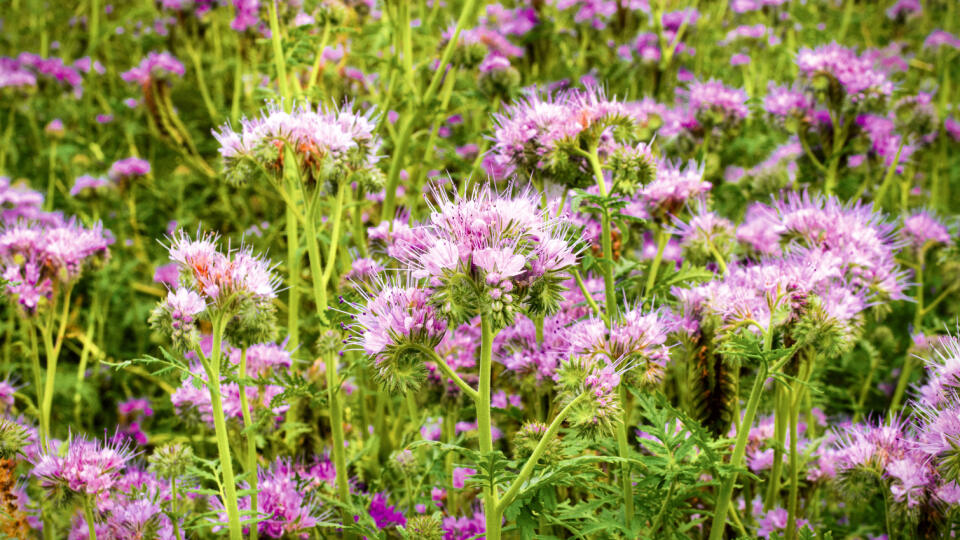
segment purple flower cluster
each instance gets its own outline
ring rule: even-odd
[[[150,163],[146,160],[136,157],[130,157],[114,162],[109,171],[109,176],[112,181],[116,183],[123,182],[136,177],[144,176],[150,173],[151,169]]]
[[[167,51],[159,52],[152,51],[141,61],[139,65],[121,74],[121,78],[125,81],[142,85],[146,85],[153,81],[163,81],[170,80],[175,77],[179,78],[184,76],[185,72],[185,68],[183,64],[171,54]]]
[[[38,308],[52,300],[56,292],[73,284],[80,276],[85,268],[109,256],[108,246],[110,242],[99,224],[89,230],[72,220],[65,223],[44,224],[21,221],[6,227],[0,234],[0,259],[3,265],[3,278],[9,282],[6,286],[7,293],[29,314],[35,313]]]
[[[565,177],[573,175],[591,179],[590,170],[582,156],[571,153],[569,146],[599,145],[601,153],[611,153],[615,145],[610,124],[615,121],[632,122],[632,117],[624,103],[607,99],[600,89],[591,87],[584,91],[573,89],[552,93],[535,90],[514,104],[506,106],[503,113],[492,115],[495,125],[491,158],[487,170],[499,178],[512,175],[545,177],[566,184],[578,183]]]
[[[811,81],[820,76],[825,76],[840,85],[851,103],[857,103],[870,98],[891,96],[893,89],[893,83],[883,71],[875,69],[871,60],[865,56],[858,55],[855,50],[833,43],[812,49],[804,47],[800,49],[797,58],[797,64],[801,73]]]
[[[339,109],[329,110],[322,108],[314,109],[307,104],[301,104],[288,113],[277,103],[267,107],[260,117],[242,119],[240,132],[235,132],[228,123],[213,134],[220,144],[220,151],[228,177],[237,182],[243,182],[254,174],[242,166],[246,160],[275,173],[282,172],[284,164],[284,150],[288,145],[297,158],[301,174],[308,181],[324,182],[343,175],[345,171],[370,170],[377,161],[380,139],[375,133],[375,119],[371,113],[361,114],[352,112],[350,103]]]
[[[430,303],[431,290],[415,286],[411,283],[405,284],[398,280],[388,283],[377,280],[373,286],[377,292],[371,296],[362,291],[363,301],[351,305],[355,312],[352,323],[349,328],[354,334],[353,340],[367,354],[376,359],[393,354],[397,349],[408,345],[434,347],[444,338],[448,326]]]
[[[34,463],[32,475],[40,479],[42,486],[49,490],[66,489],[75,493],[93,496],[104,494],[117,487],[123,470],[134,455],[123,443],[106,443],[81,437],[76,437],[67,443],[65,451],[61,453],[58,445],[54,444],[50,451],[40,455]]]

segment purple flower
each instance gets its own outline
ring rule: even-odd
[[[683,93],[687,100],[687,104],[689,108],[701,122],[705,122],[709,119],[713,124],[734,123],[746,118],[750,113],[746,105],[747,96],[744,90],[725,86],[721,81],[711,80],[706,82],[696,81],[691,82]]]
[[[686,167],[665,160],[658,163],[654,180],[641,188],[636,199],[626,207],[625,212],[638,217],[655,219],[666,221],[684,207],[687,201],[710,190],[713,184],[703,179],[703,167],[692,161],[688,163]]]
[[[813,99],[802,90],[793,89],[783,86],[777,86],[770,82],[767,95],[764,99],[763,106],[765,111],[772,116],[782,120],[789,118],[806,118],[810,113],[814,105]]]
[[[939,29],[931,32],[925,40],[923,44],[923,48],[936,50],[944,46],[947,46],[956,49],[960,49],[960,38],[948,32]]]
[[[213,133],[220,145],[220,151],[227,172],[235,182],[247,182],[248,171],[241,166],[245,160],[252,160],[268,170],[278,174],[282,172],[285,145],[289,145],[298,159],[302,176],[306,182],[322,182],[328,180],[328,175],[371,168],[377,162],[380,139],[374,133],[376,121],[372,113],[360,114],[352,112],[349,102],[339,109],[329,110],[319,107],[316,111],[308,105],[301,105],[288,113],[278,104],[272,103],[257,118],[241,120],[241,130],[236,133],[228,123]]]
[[[179,266],[175,261],[167,264],[156,267],[153,279],[155,283],[163,284],[170,288],[178,288],[179,280],[180,271]]]
[[[868,98],[890,96],[893,90],[893,84],[883,72],[875,69],[872,61],[864,56],[858,56],[855,50],[843,47],[835,43],[811,49],[804,47],[798,53],[797,64],[801,73],[811,80],[819,76],[826,76],[840,84],[853,104]]]
[[[108,246],[110,242],[105,238],[102,228],[98,223],[93,229],[87,229],[71,221],[64,224],[44,225],[21,222],[5,229],[0,235],[0,259],[3,265],[3,277],[8,280],[7,290],[28,313],[33,313],[44,299],[52,299],[56,284],[70,284],[79,278],[84,268],[95,261],[109,256]]]
[[[165,51],[159,53],[154,51],[149,53],[137,66],[121,74],[121,78],[125,81],[142,85],[148,84],[154,80],[170,80],[175,76],[179,78],[185,74],[185,66],[171,54]]]
[[[135,157],[130,157],[118,161],[112,164],[109,173],[110,180],[117,182],[149,174],[151,169],[150,164],[147,160]]]
[[[108,492],[116,486],[123,469],[133,456],[129,449],[121,443],[111,443],[77,437],[68,442],[65,452],[61,455],[58,448],[51,448],[49,452],[40,455],[34,463],[32,475],[40,479],[41,485],[47,489],[64,488],[79,494],[96,495]]]
[[[945,225],[940,222],[936,217],[925,211],[918,211],[903,219],[903,225],[900,230],[901,235],[914,249],[919,250],[925,246],[936,244],[952,244],[951,234]]]
[[[377,527],[382,530],[394,526],[405,526],[407,521],[404,515],[393,506],[388,506],[388,496],[384,493],[376,493],[372,496],[369,508],[369,514],[374,520]]]
[[[493,116],[495,126],[492,150],[493,164],[507,175],[515,172],[523,176],[534,174],[547,176],[566,183],[574,183],[584,177],[589,178],[589,174],[582,172],[590,170],[583,157],[568,152],[564,143],[577,141],[583,137],[600,137],[601,150],[606,153],[614,142],[612,136],[604,126],[613,119],[632,120],[625,104],[607,99],[603,92],[594,86],[585,91],[568,90],[551,93],[535,89],[522,99],[505,107],[504,112]],[[576,171],[578,179],[567,179],[565,175],[573,174],[552,166],[556,160],[568,160],[580,164],[581,171]],[[597,134],[598,127],[603,131]]]
[[[223,253],[217,250],[217,236],[208,234],[192,239],[182,232],[173,237],[169,247],[170,260],[179,264],[181,278],[186,280],[191,290],[200,295],[207,304],[217,309],[223,309],[238,297],[247,298],[260,302],[275,298],[279,280],[273,273],[271,265],[266,261],[254,255],[250,249],[243,247]]]
[[[660,312],[645,313],[637,306],[622,314],[620,319],[611,323],[608,328],[603,319],[595,316],[574,324],[565,331],[570,355],[588,358],[593,362],[605,362],[609,364],[619,361],[623,361],[632,366],[640,366],[641,371],[640,380],[648,385],[662,379],[669,355],[665,344],[669,328]]]
[[[433,348],[443,337],[446,332],[446,322],[440,318],[429,301],[430,291],[410,284],[405,285],[398,280],[388,283],[378,279],[376,295],[368,296],[366,292],[361,291],[365,301],[351,305],[356,313],[353,317],[354,321],[348,328],[354,335],[351,342],[359,346],[367,354],[372,356],[378,361],[384,361],[397,350],[409,344]]]
[[[70,195],[76,197],[87,197],[99,192],[105,191],[112,188],[116,185],[105,178],[99,177],[95,177],[88,175],[84,175],[77,178],[73,186],[70,191]]]
[[[471,468],[455,467],[452,474],[452,486],[457,489],[463,489],[465,486],[466,479],[476,474],[476,470]]]

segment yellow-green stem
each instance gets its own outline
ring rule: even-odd
[[[492,350],[494,333],[489,316],[481,313],[481,330],[482,334],[478,397],[477,402],[477,409],[479,448],[482,457],[492,452],[491,411]],[[500,534],[501,520],[497,510],[499,502],[496,486],[486,485],[483,489],[483,504],[485,513],[486,531],[486,539],[491,540],[500,540]]]
[[[246,394],[246,389],[243,379],[247,377],[247,348],[242,348],[239,369],[238,385],[246,442],[246,463],[245,467],[251,492],[251,501],[250,505],[251,517],[257,516],[258,511],[258,481],[256,433],[252,426],[253,425],[249,400]],[[258,540],[258,524],[251,524],[249,536],[250,540]]]
[[[224,505],[228,518],[228,527],[231,540],[241,540],[242,534],[237,493],[230,448],[222,400],[220,385],[220,365],[222,354],[221,350],[224,328],[223,316],[216,316],[212,322],[213,332],[213,339],[211,356],[204,365],[208,378],[207,385],[211,400],[211,404],[218,450],[223,480]]]

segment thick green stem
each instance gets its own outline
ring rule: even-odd
[[[764,509],[768,511],[779,504],[777,500],[780,494],[783,456],[783,450],[785,442],[787,425],[786,392],[781,385],[777,385],[775,390],[774,441],[774,455],[768,487],[764,503]]]
[[[494,333],[489,315],[481,314],[481,327],[482,335],[477,410],[479,449],[482,457],[492,452],[491,413],[491,403],[492,351]],[[486,526],[486,539],[491,540],[500,540],[501,519],[497,511],[498,503],[497,487],[488,485],[483,488],[483,496]]]
[[[247,377],[247,348],[242,348],[241,352],[238,387],[242,412],[246,442],[246,463],[245,467],[250,488],[252,490],[250,508],[252,518],[258,514],[258,481],[256,433],[252,426],[253,425],[250,406],[243,379]],[[258,527],[255,523],[250,525],[250,540],[258,540]]]
[[[221,315],[213,319],[213,339],[211,356],[207,361],[205,367],[208,378],[207,386],[210,393],[212,412],[223,480],[224,507],[227,512],[230,540],[241,540],[242,536],[237,493],[230,448],[221,394],[220,381],[220,374],[221,350],[224,328],[224,322]]]
[[[171,477],[171,507],[172,513],[171,522],[175,540],[182,540],[182,537],[179,528],[180,513],[178,509],[178,493],[176,479],[176,476]]]
[[[88,44],[88,52],[92,52],[95,48],[97,41],[98,41],[100,12],[101,10],[100,0],[91,0],[90,7],[89,33]]]
[[[344,201],[349,185],[345,180],[339,183],[334,204],[332,220],[332,228],[330,240],[330,244],[327,256],[326,263],[319,285],[319,291],[321,294],[322,304],[317,306],[318,312],[322,319],[326,320],[326,310],[328,303],[326,290],[334,269],[337,258],[338,248],[342,228]],[[317,238],[311,238],[310,242],[316,242]]]
[[[97,533],[95,528],[95,524],[93,508],[91,497],[87,496],[84,497],[83,508],[85,519],[88,526],[89,540],[97,540]]]
[[[756,414],[765,381],[768,374],[768,365],[764,362],[760,366],[749,395],[744,416],[737,430],[737,437],[730,463],[733,467],[739,467],[744,457],[748,436]],[[721,540],[725,528],[727,513],[737,478],[737,472],[732,474],[725,480],[718,495],[709,538],[711,540]],[[764,351],[770,351],[772,340],[772,329],[766,331],[764,342]]]

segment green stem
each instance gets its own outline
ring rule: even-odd
[[[300,271],[299,234],[299,225],[294,208],[289,203],[286,207],[286,230],[288,278],[287,329],[289,337],[288,348],[292,351],[298,350],[299,342]]]
[[[763,361],[756,376],[749,395],[744,416],[737,430],[737,437],[730,463],[732,467],[739,467],[744,457],[748,436],[756,414],[765,381],[768,374],[768,365]],[[709,538],[711,540],[721,540],[725,528],[727,513],[738,475],[734,471],[724,482],[718,495]],[[765,332],[763,351],[769,352],[772,342],[772,327]]]
[[[319,283],[319,291],[316,290],[317,285],[315,280],[315,292],[319,292],[320,303],[317,307],[318,312],[322,320],[326,321],[326,309],[328,305],[327,294],[327,286],[332,275],[337,259],[338,245],[341,234],[344,203],[345,195],[349,185],[347,181],[341,181],[338,186],[336,197],[334,204],[332,220],[332,229],[329,248],[326,260],[326,264]],[[310,238],[309,242],[317,243],[317,238]]]
[[[513,481],[496,506],[495,511],[497,522],[500,523],[500,517],[513,501],[523,485],[530,477],[534,468],[558,432],[563,422],[576,405],[589,395],[584,393],[579,395],[563,408],[554,419],[538,443],[530,457],[526,461],[517,476]]]
[[[604,260],[602,264],[606,303],[605,309],[609,323],[616,320],[618,316],[618,308],[616,297],[613,269],[614,264],[612,250],[610,217],[608,212],[605,208],[601,215],[601,245]],[[601,197],[607,197],[607,192],[602,169],[597,152],[597,147],[595,145],[585,154],[591,166]]]
[[[239,369],[238,385],[246,443],[246,470],[251,493],[250,511],[252,517],[256,517],[259,512],[258,507],[258,482],[256,433],[253,427],[251,412],[248,398],[245,392],[246,388],[243,381],[247,376],[247,348],[242,348],[241,353]],[[250,531],[249,536],[250,540],[258,540],[258,527],[255,523],[250,525]]]
[[[178,494],[176,480],[176,476],[171,476],[171,514],[170,519],[174,534],[174,538],[177,540],[182,540],[181,534],[179,528],[180,513],[178,509]]]
[[[785,389],[779,384],[775,387],[774,444],[774,454],[768,488],[764,503],[764,509],[768,511],[777,505],[777,499],[780,495],[782,471],[783,451],[786,434],[787,410],[785,410]]]
[[[83,507],[85,518],[88,526],[89,540],[97,540],[97,533],[95,527],[93,508],[92,502],[89,496],[84,497]]]
[[[39,407],[43,403],[43,381],[39,358],[39,350],[36,333],[39,330],[32,325],[28,325],[25,329],[29,332],[31,348],[31,361],[35,387],[37,396],[36,402]],[[45,449],[49,438],[49,427],[46,423],[46,419],[38,409],[39,421],[40,425],[39,427],[41,447]]]
[[[797,444],[798,436],[799,399],[802,392],[801,382],[795,380],[791,388],[790,405],[789,430],[790,444],[789,457],[790,479],[788,501],[788,516],[786,540],[796,540],[797,501],[799,482],[799,469]]]
[[[494,333],[489,316],[481,313],[481,330],[482,334],[477,411],[479,447],[482,458],[493,451],[491,427],[491,404],[492,350]],[[486,539],[491,540],[500,540],[500,534],[501,520],[498,511],[498,496],[496,486],[486,485],[483,490],[483,505],[485,513],[486,529]]]
[[[273,51],[273,59],[277,74],[279,91],[282,98],[286,100],[290,97],[284,53],[283,51],[278,17],[277,13],[276,0],[268,0],[268,12],[271,35],[271,40]],[[289,111],[292,104],[286,102],[283,107]]]
[[[40,327],[46,358],[46,376],[41,407],[41,417],[46,426],[48,442],[51,435],[51,419],[52,405],[58,360],[69,315],[72,288],[68,287],[62,300],[63,308],[60,323],[55,342],[52,334],[55,312],[50,311],[47,324]]]
[[[629,464],[625,462],[621,464],[621,487],[624,503],[624,508],[625,524],[628,529],[630,528],[634,510],[634,503],[632,491],[633,486],[630,468]],[[630,453],[630,449],[628,439],[628,419],[629,413],[625,405],[624,417],[618,426],[616,435],[618,448],[618,456],[625,460],[629,459]],[[626,385],[620,384],[621,403],[626,403],[626,396],[628,391]]]
[[[655,283],[665,248],[669,239],[669,233],[664,227],[660,227],[657,233],[657,251],[651,265],[644,290],[645,295],[649,295],[652,290]]]
[[[585,284],[581,274],[577,268],[573,268],[573,274],[578,286],[586,301],[595,315],[599,316],[601,315],[601,311],[598,305],[590,293]]]
[[[242,536],[237,493],[226,423],[222,402],[220,383],[220,365],[222,353],[221,349],[225,322],[222,315],[218,315],[212,320],[213,338],[211,357],[204,364],[208,379],[208,389],[211,399],[212,412],[223,480],[224,505],[228,518],[229,532],[231,540],[241,540]]]
[[[653,524],[650,530],[650,536],[653,537],[659,532],[664,516],[673,496],[677,482],[674,479],[671,483],[666,496],[662,503],[659,511],[653,522]],[[672,454],[670,459],[673,459]]]
[[[101,11],[100,0],[91,0],[90,9],[88,52],[92,52],[94,49],[98,39],[100,11]]]
[[[100,296],[95,294],[93,297],[93,304],[89,313],[87,326],[85,334],[87,338],[84,342],[77,370],[77,375],[76,388],[74,396],[74,414],[77,425],[81,425],[81,387],[83,383],[91,350],[90,345],[93,338],[94,325],[99,308],[100,300]]]
[[[456,385],[474,401],[479,400],[479,393],[461,378],[437,353],[434,349],[422,345],[410,344],[409,346],[420,351],[429,357],[441,370],[446,376],[453,380]]]
[[[332,438],[332,451],[336,475],[337,492],[342,503],[349,506],[351,502],[344,449],[343,418],[339,378],[337,372],[337,355],[333,354],[324,358]],[[307,240],[309,261],[313,280],[313,289],[317,312],[323,318],[327,305],[326,288],[322,281],[326,271],[322,270],[316,227],[317,216],[315,202],[310,204],[305,221],[305,233]],[[338,199],[334,227],[334,236],[331,240],[331,248],[328,254],[328,268],[336,257],[336,237],[339,233],[339,226],[345,182],[338,187]],[[352,518],[345,508],[342,512],[343,524],[347,525]]]
[[[56,155],[57,145],[57,141],[54,139],[50,144],[48,166],[48,180],[46,200],[44,202],[44,208],[48,211],[52,210],[54,206],[55,190],[56,183],[55,174]]]

